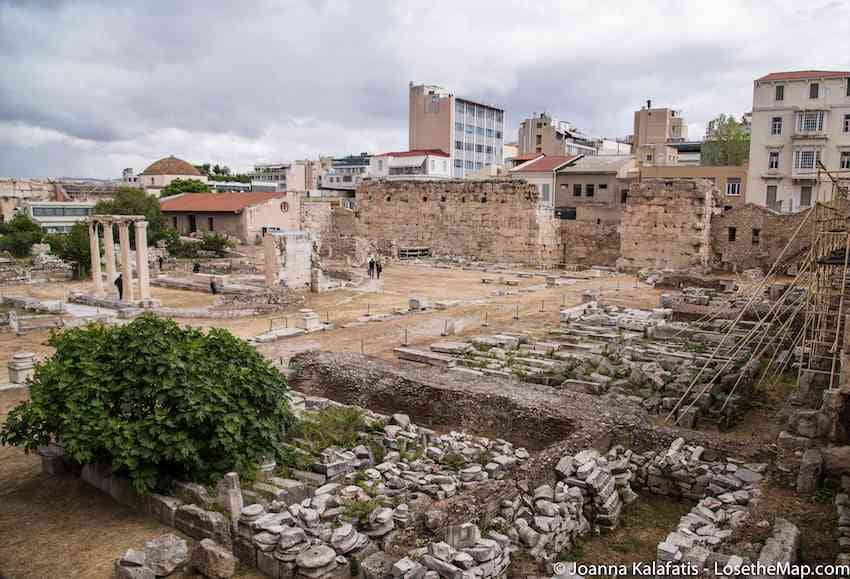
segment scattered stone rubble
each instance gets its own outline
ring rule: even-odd
[[[679,409],[679,425],[694,428],[698,417],[712,422],[729,421],[741,412],[759,368],[758,362],[750,360],[748,348],[733,354],[731,348],[724,346],[711,361],[710,356],[723,334],[700,326],[670,322],[670,310],[638,310],[598,305],[593,301],[572,309],[563,311],[561,326],[549,330],[542,337],[526,333],[511,333],[473,337],[465,341],[443,341],[430,345],[431,353],[408,348],[395,350],[398,357],[408,360],[489,376],[511,377],[595,395],[610,395],[622,400],[638,403],[651,412],[664,415],[674,408],[704,365],[709,364]],[[734,358],[705,396],[700,396],[706,383],[728,360],[730,355]],[[733,387],[735,391],[725,409],[726,395]]]

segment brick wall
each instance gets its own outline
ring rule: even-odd
[[[518,180],[492,179],[477,181],[458,180],[425,182],[369,180],[361,181],[356,194],[359,231],[377,248],[430,247],[435,255],[456,255],[485,260],[551,264],[561,261],[561,249],[557,223],[552,212],[538,210],[538,192],[535,186]]]
[[[716,189],[709,181],[702,179],[646,179],[631,186],[627,205],[621,225],[621,257],[617,264],[626,269],[661,268],[700,270],[708,266],[710,251],[710,221],[715,205]]]

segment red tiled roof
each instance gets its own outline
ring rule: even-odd
[[[528,153],[524,154],[518,155],[510,158],[512,161],[517,162],[527,161],[538,158],[538,157],[545,156],[543,153]]]
[[[187,162],[172,155],[168,157],[158,160],[146,168],[140,175],[176,175],[203,176],[194,166]]]
[[[375,157],[383,157],[385,156],[400,157],[425,156],[426,155],[444,157],[450,157],[450,155],[439,149],[421,149],[417,150],[390,152],[384,153],[380,155],[375,155]]]
[[[757,79],[757,81],[770,81],[797,80],[813,78],[835,78],[850,77],[850,72],[846,71],[829,71],[808,70],[804,71],[774,72]]]
[[[581,157],[581,155],[573,155],[569,156],[544,156],[537,160],[521,166],[512,170],[519,173],[526,172],[546,172],[553,171],[568,163]]]
[[[285,198],[286,192],[234,192],[232,193],[186,193],[160,199],[160,204],[162,212],[189,212],[238,213],[247,207],[265,202],[275,198]]]

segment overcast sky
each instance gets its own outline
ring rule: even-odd
[[[850,70],[850,2],[757,2],[517,1],[482,0],[380,1],[129,0],[77,1],[0,1],[0,176],[36,177],[45,176],[118,177],[125,166],[137,170],[170,153],[194,163],[209,161],[247,170],[252,164],[364,151],[377,152],[407,148],[407,91],[409,80],[445,86],[456,94],[501,106],[506,110],[509,140],[515,140],[519,120],[544,109],[597,136],[620,137],[632,132],[632,112],[650,97],[655,105],[680,109],[689,125],[689,137],[701,137],[707,121],[722,112],[740,115],[752,107],[752,79],[772,71],[799,69]]]

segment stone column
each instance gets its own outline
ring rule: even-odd
[[[139,289],[139,299],[145,301],[150,300],[149,267],[148,259],[147,230],[148,223],[145,221],[134,221],[135,232],[136,254],[136,264]]]
[[[103,224],[103,233],[106,267],[106,288],[107,294],[110,294],[116,277],[115,256],[114,247],[113,226],[111,222]]]
[[[133,302],[132,268],[130,261],[130,252],[129,229],[128,223],[124,222],[118,222],[119,232],[120,254],[121,263],[123,296],[123,302]]]
[[[278,257],[278,249],[276,241],[276,237],[267,232],[263,239],[265,280],[266,287],[271,288],[276,286],[278,281],[278,271],[280,267]]]
[[[98,228],[98,223],[93,221],[89,225],[91,264],[92,277],[94,284],[94,290],[96,294],[102,294],[103,290],[103,284],[101,268]]]

